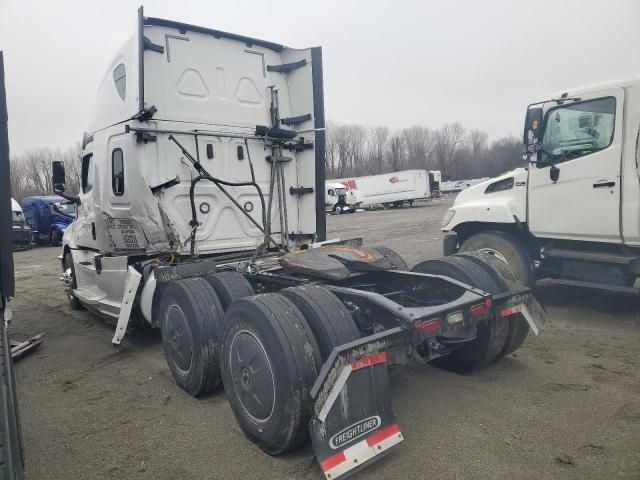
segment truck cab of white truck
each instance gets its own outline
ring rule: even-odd
[[[480,250],[490,252],[509,263],[512,269],[530,286],[538,278],[551,278],[560,283],[620,291],[635,292],[634,283],[640,272],[640,171],[638,166],[640,111],[640,79],[630,79],[563,92],[549,99],[528,105],[523,139],[528,168],[520,168],[472,187],[460,193],[443,220],[445,255],[459,251]]]

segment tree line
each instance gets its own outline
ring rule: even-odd
[[[72,192],[79,192],[82,156],[81,142],[77,142],[72,146],[65,149],[39,148],[29,149],[20,155],[10,157],[10,168],[11,194],[19,203],[24,198],[30,196],[40,196],[53,194],[51,162],[55,160],[62,160],[65,164],[67,191]]]
[[[408,169],[441,170],[444,180],[457,180],[495,176],[525,164],[522,159],[522,141],[514,137],[504,137],[489,143],[487,132],[475,129],[467,130],[458,122],[443,125],[437,130],[418,125],[393,131],[386,126],[365,127],[361,125],[340,123],[329,121],[326,128],[327,136],[325,162],[326,178],[340,178],[349,176],[368,175]],[[66,169],[68,192],[78,192],[80,185],[82,151],[81,142],[65,149],[35,148],[11,158],[11,180],[12,196],[20,201],[26,196],[52,195],[51,174],[51,161],[64,160]]]
[[[341,178],[349,176],[370,175],[408,169],[440,170],[444,180],[457,180],[496,176],[506,171],[526,165],[522,158],[522,141],[512,136],[505,137],[489,142],[487,133],[477,129],[467,130],[460,122],[446,123],[436,130],[417,125],[393,131],[386,126],[367,127],[363,125],[328,122],[326,130],[326,148],[325,165],[327,178]]]

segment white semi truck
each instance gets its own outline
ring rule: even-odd
[[[114,344],[120,343],[128,330],[143,323],[160,329],[166,360],[176,383],[194,397],[223,386],[234,414],[245,435],[270,454],[280,454],[310,440],[326,478],[337,479],[371,463],[403,439],[391,409],[387,367],[414,359],[458,371],[481,367],[515,351],[544,318],[534,297],[493,257],[476,254],[422,262],[410,270],[399,255],[386,247],[361,247],[361,241],[325,242],[324,121],[321,48],[293,49],[275,43],[143,15],[140,8],[137,33],[117,52],[104,74],[89,132],[85,135],[79,195],[65,193],[64,164],[53,162],[53,189],[78,205],[78,217],[64,233],[61,260],[67,297],[72,308],[86,308],[115,324]]]
[[[330,182],[340,183],[348,187],[349,191],[353,193],[358,204],[368,208],[379,205],[385,208],[399,208],[406,204],[413,205],[414,200],[422,200],[430,198],[430,178],[426,170],[406,170],[384,174],[336,179]]]
[[[515,273],[529,286],[537,279],[548,278],[563,284],[623,292],[638,293],[636,281],[640,273],[640,171],[638,166],[640,110],[640,80],[633,79],[572,90],[530,105],[527,110],[523,140],[529,165],[472,187],[460,193],[443,220],[445,254],[478,250],[490,253],[507,262]]]

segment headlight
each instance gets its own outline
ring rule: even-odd
[[[445,214],[442,220],[442,227],[444,227],[450,223],[456,213],[454,209],[450,208]]]

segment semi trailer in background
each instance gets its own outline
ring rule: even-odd
[[[406,170],[377,175],[334,179],[330,182],[344,184],[353,195],[357,203],[366,208],[381,206],[385,208],[397,208],[407,205],[411,206],[417,200],[428,200],[431,196],[429,176],[427,170]]]
[[[327,241],[324,165],[325,141],[321,48],[294,49],[267,41],[143,15],[140,8],[137,31],[115,55],[100,86],[91,124],[83,142],[81,189],[77,197],[66,194],[64,164],[53,162],[53,189],[78,206],[77,219],[64,231],[61,262],[65,292],[72,309],[86,308],[116,325],[112,342],[119,344],[130,329],[142,323],[160,329],[166,360],[177,385],[195,397],[223,386],[231,409],[245,435],[272,456],[310,442],[326,479],[337,480],[375,461],[404,439],[391,407],[388,367],[415,360],[458,371],[482,367],[517,350],[532,329],[536,334],[544,317],[530,290],[520,285],[495,257],[476,254],[422,262],[411,269],[397,253],[386,247],[362,247],[362,240]],[[387,174],[382,186],[405,196],[385,196],[383,202],[400,203],[430,196],[426,170]],[[436,416],[426,398],[424,411]]]

